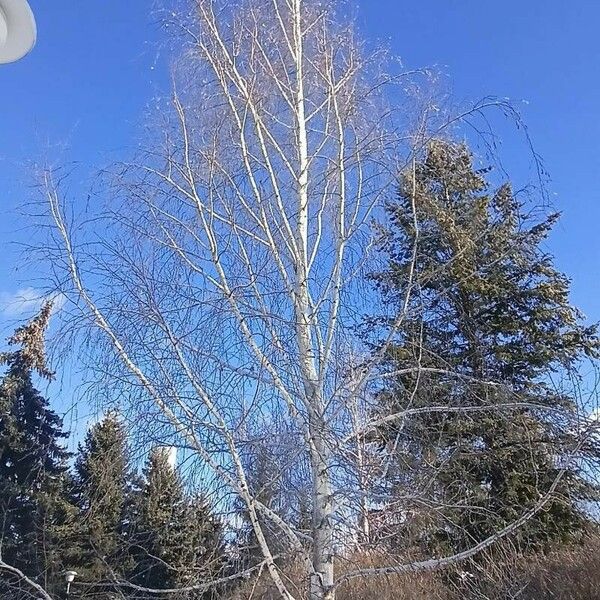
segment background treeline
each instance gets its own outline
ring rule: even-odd
[[[577,394],[589,376],[581,368],[583,361],[597,358],[599,345],[596,328],[587,325],[569,299],[569,282],[543,246],[558,216],[529,210],[507,183],[494,188],[465,145],[436,139],[406,171],[377,229],[381,253],[369,270],[369,280],[382,300],[383,312],[368,315],[359,336],[370,353],[385,352],[380,368],[384,384],[370,390],[375,426],[353,432],[370,478],[361,484],[365,499],[362,515],[347,515],[360,521],[360,535],[337,541],[340,562],[377,566],[379,559],[455,555],[506,529],[543,498],[543,507],[476,557],[441,574],[391,576],[372,583],[356,578],[341,587],[337,597],[348,600],[372,598],[599,598],[598,581],[584,580],[583,570],[592,569],[599,543],[596,528],[598,437],[587,400]],[[140,473],[130,454],[128,433],[118,415],[111,412],[90,428],[75,457],[65,451],[62,422],[36,387],[33,377],[50,378],[42,348],[52,307],[48,306],[8,341],[14,349],[1,355],[5,369],[0,386],[0,518],[2,559],[61,598],[64,570],[78,572],[73,597],[157,597],[150,589],[182,589],[181,598],[271,597],[260,568],[242,580],[202,589],[203,584],[262,563],[242,506],[230,510],[211,502],[213,487],[192,494],[171,462],[168,449],[156,447]],[[249,443],[244,457],[254,497],[298,529],[311,531],[311,495],[298,464],[287,465],[286,433],[280,428],[257,437],[262,443]],[[280,532],[265,519],[264,529],[279,566],[290,581],[295,581],[296,565]],[[0,581],[2,597],[18,597],[19,578],[6,572]],[[301,598],[303,578],[295,583]]]
[[[62,430],[62,422],[32,383],[34,373],[47,378],[52,375],[45,368],[42,337],[50,314],[49,305],[29,325],[19,330],[10,341],[22,347],[1,357],[7,368],[0,386],[0,504],[2,561],[21,571],[57,598],[62,597],[65,587],[63,572],[74,569],[85,586],[71,593],[76,597],[110,597],[111,581],[127,581],[135,586],[151,588],[181,588],[214,578],[225,571],[226,561],[222,525],[212,514],[210,505],[202,495],[188,493],[175,468],[169,449],[158,447],[152,451],[140,475],[131,463],[124,424],[111,412],[90,428],[76,455],[72,456],[63,447],[68,434]],[[1,597],[13,596],[22,583],[10,574],[0,580]],[[127,595],[139,595],[132,586]],[[23,586],[23,597],[28,597],[27,586]]]

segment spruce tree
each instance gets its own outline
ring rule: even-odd
[[[281,508],[283,496],[279,477],[277,458],[273,456],[269,448],[264,447],[254,451],[245,459],[248,476],[248,484],[254,499],[273,511]],[[246,568],[251,565],[255,565],[265,560],[252,525],[246,505],[242,501],[238,501],[238,509],[241,527],[238,532],[236,545],[239,549],[239,562]],[[264,537],[275,555],[280,555],[285,547],[286,540],[282,539],[281,532],[272,526],[271,522],[258,513],[258,517]]]
[[[293,438],[280,434],[274,435],[266,429],[255,432],[258,443],[248,445],[242,459],[246,473],[248,487],[254,499],[283,518],[292,528],[305,533],[310,531],[312,526],[311,503],[311,490],[304,475],[303,465],[300,460],[289,463],[289,457],[295,451]],[[236,544],[237,562],[245,568],[263,562],[264,556],[252,525],[246,504],[239,498],[236,504],[237,521]],[[280,527],[258,510],[256,516],[267,544],[279,564],[285,564],[290,552],[289,540],[282,532]]]
[[[35,374],[48,381],[53,375],[47,368],[44,350],[44,336],[51,313],[51,304],[46,304],[38,315],[26,325],[18,329],[8,342],[19,349],[0,354],[0,363],[7,367],[0,384],[0,531],[3,559],[40,583],[50,592],[62,585],[61,572],[70,560],[70,538],[75,510],[69,499],[71,483],[67,463],[70,456],[61,443],[67,435],[62,429],[62,419],[51,410],[48,402],[35,387],[33,380]]]
[[[224,566],[224,546],[220,524],[212,515],[207,502],[201,497],[188,495],[176,470],[169,460],[168,452],[163,448],[157,448],[151,453],[145,471],[145,482],[140,492],[137,507],[137,520],[132,538],[136,549],[137,564],[135,571],[135,581],[147,587],[159,589],[185,587],[208,581],[218,576]],[[189,596],[212,598],[212,592]]]
[[[79,511],[77,530],[79,557],[78,564],[74,566],[79,574],[88,582],[109,580],[114,577],[122,578],[127,569],[127,549],[124,537],[125,519],[125,510],[129,492],[130,477],[127,452],[126,435],[123,425],[115,413],[109,413],[105,418],[90,428],[84,442],[80,447],[75,466],[75,495]]]
[[[380,414],[438,405],[466,411],[424,413],[391,422],[379,431],[379,438],[395,448],[396,461],[390,477],[396,489],[409,489],[418,502],[408,507],[416,517],[407,521],[423,544],[447,551],[464,550],[510,523],[538,502],[550,488],[560,470],[570,441],[569,418],[574,415],[575,402],[568,392],[558,391],[550,380],[575,369],[583,356],[596,356],[599,348],[595,327],[587,327],[569,300],[569,280],[554,267],[552,257],[541,248],[557,219],[555,214],[535,220],[507,183],[494,190],[486,180],[488,170],[476,170],[467,146],[438,140],[431,143],[423,160],[404,174],[398,199],[389,205],[389,227],[382,232],[387,268],[373,276],[391,312],[378,322],[388,330],[399,325],[386,355],[385,371],[402,371],[379,391]],[[519,531],[515,539],[523,549],[538,548],[558,540],[574,540],[587,522],[581,503],[596,493],[572,462],[551,502]],[[408,308],[402,319],[397,319],[410,290]],[[522,404],[542,406],[556,411],[528,408]],[[510,409],[499,406],[518,403],[522,407]],[[437,510],[420,510],[425,505]]]

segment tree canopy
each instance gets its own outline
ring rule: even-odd
[[[373,277],[390,308],[389,315],[378,320],[379,325],[394,331],[394,342],[386,350],[385,370],[398,373],[378,392],[382,414],[422,408],[423,412],[387,424],[380,430],[381,440],[396,447],[397,459],[392,475],[396,485],[414,490],[411,509],[422,516],[419,501],[440,507],[421,525],[420,541],[462,550],[503,528],[549,491],[561,471],[566,468],[553,501],[517,533],[517,538],[525,548],[575,537],[588,520],[582,504],[598,495],[583,471],[580,450],[574,441],[578,399],[560,381],[574,376],[581,359],[598,355],[599,343],[596,326],[587,326],[569,298],[569,279],[555,267],[543,244],[557,219],[557,214],[536,218],[506,182],[495,189],[486,179],[489,170],[475,168],[472,154],[465,145],[437,139],[429,144],[424,158],[404,173],[397,199],[388,205],[389,225],[383,232],[383,249],[388,265]],[[397,319],[408,297],[409,310]]]

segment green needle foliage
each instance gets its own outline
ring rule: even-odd
[[[78,527],[79,551],[78,562],[75,569],[85,581],[109,581],[114,578],[122,578],[127,566],[127,550],[123,532],[123,524],[129,489],[130,472],[127,452],[126,433],[122,424],[115,413],[109,413],[105,418],[90,428],[84,442],[80,447],[75,466],[75,493],[79,510]]]
[[[136,582],[146,587],[159,589],[185,587],[204,583],[218,577],[225,565],[225,554],[221,525],[213,516],[207,502],[201,497],[188,495],[178,474],[170,463],[165,449],[157,448],[151,453],[145,471],[145,482],[140,492],[133,538],[136,550]],[[190,595],[190,597],[212,597],[211,592],[204,594]]]
[[[487,170],[476,170],[467,146],[438,140],[430,144],[424,158],[404,174],[397,200],[389,205],[389,227],[383,231],[383,248],[388,266],[373,276],[390,312],[377,322],[386,332],[398,325],[386,357],[386,371],[400,371],[378,393],[382,417],[408,408],[447,407],[457,411],[424,412],[389,423],[378,431],[379,440],[395,453],[394,467],[389,473],[389,484],[406,498],[407,518],[401,528],[404,537],[410,529],[419,544],[444,552],[461,551],[504,527],[541,501],[563,468],[567,468],[552,499],[514,538],[522,549],[545,547],[553,542],[575,540],[588,521],[583,504],[597,495],[585,472],[585,457],[598,452],[592,445],[577,449],[577,460],[566,461],[574,447],[575,397],[569,384],[583,357],[597,357],[599,345],[595,327],[587,327],[569,300],[569,279],[558,270],[542,247],[558,216],[534,218],[507,183],[495,189],[486,181]],[[408,296],[408,311],[400,318]]]
[[[19,569],[42,585],[50,592],[62,585],[63,562],[69,553],[69,536],[76,511],[69,499],[71,483],[67,464],[70,456],[61,443],[68,435],[62,431],[62,419],[50,409],[48,402],[35,387],[33,380],[35,374],[49,380],[53,375],[47,370],[44,349],[44,336],[52,309],[51,304],[45,304],[39,315],[17,331],[8,343],[19,348],[0,355],[0,364],[7,366],[0,383],[0,534],[2,557],[5,562]]]

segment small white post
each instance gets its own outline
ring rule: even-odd
[[[65,576],[66,586],[66,593],[67,597],[69,596],[71,583],[72,583],[77,575],[77,572],[73,571],[66,571],[64,575]]]

